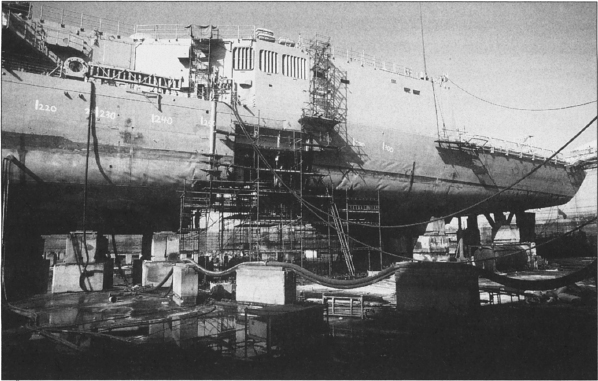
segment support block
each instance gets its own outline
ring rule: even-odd
[[[266,266],[262,267],[242,267],[237,270],[236,300],[240,302],[259,303],[278,305],[291,304],[295,302],[296,298],[296,289],[295,274],[289,271],[285,271],[282,267],[274,266]]]
[[[142,286],[147,286],[154,287],[158,285],[170,271],[174,266],[174,262],[156,261],[144,261],[142,265]],[[164,287],[169,287],[172,283],[172,276],[161,286]]]
[[[191,317],[187,318],[174,316],[172,319],[172,337],[177,345],[182,348],[190,347],[194,342],[193,340],[198,337],[198,329],[199,321],[197,317]]]
[[[477,273],[468,265],[432,262],[416,262],[403,265],[395,272],[397,309],[409,311],[434,311],[444,313],[464,313],[479,307],[479,290]]]
[[[143,274],[143,267],[142,269],[143,260],[139,259],[135,259],[137,260],[133,260],[132,271],[132,283],[135,285],[142,284]]]
[[[195,305],[198,292],[199,275],[192,267],[185,264],[176,264],[173,269],[173,293],[174,295],[173,300],[179,305]]]
[[[54,268],[52,283],[52,293],[69,292],[74,292],[83,291],[80,285],[80,280],[84,267],[83,265],[75,264],[56,264]],[[87,267],[83,282],[88,291],[97,291],[106,290],[112,288],[113,282],[113,276],[114,262],[111,260],[100,263],[90,263]]]
[[[170,255],[178,255],[180,251],[180,243],[179,234],[175,232],[155,232],[152,238],[151,253],[151,257],[153,261],[163,261],[168,260]]]

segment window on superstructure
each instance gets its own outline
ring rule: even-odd
[[[306,79],[306,59],[288,55],[282,55],[282,74],[291,77],[301,79]]]
[[[233,49],[233,68],[236,70],[253,70],[253,49],[250,47],[238,47]]]
[[[259,61],[259,69],[264,72],[269,73],[274,73],[274,74],[278,73],[277,63],[277,59],[278,53],[273,52],[265,50],[260,50]]]

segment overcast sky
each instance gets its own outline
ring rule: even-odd
[[[452,81],[472,93],[491,102],[517,108],[556,108],[597,100],[597,3],[487,3],[423,2],[422,9],[428,71],[431,75],[447,74]],[[317,33],[329,36],[336,47],[359,49],[382,59],[423,71],[419,3],[369,2],[253,2],[236,3],[224,2],[109,2],[62,3],[54,2],[47,5],[133,24],[172,24],[257,25],[273,30],[277,37],[288,37],[296,40],[298,35],[310,37]],[[470,132],[514,140],[533,134],[533,144],[546,148],[557,149],[598,114],[596,103],[562,111],[534,112],[509,110],[484,103],[452,86],[449,98],[443,101],[443,115],[448,128],[464,127]],[[582,137],[572,144],[572,148],[596,139],[596,122]]]

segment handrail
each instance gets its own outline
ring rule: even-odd
[[[140,37],[155,39],[168,39],[191,38],[191,29],[189,25],[177,24],[142,24],[138,25],[135,25],[135,33]],[[214,26],[213,37],[217,39],[255,39],[255,25],[221,25],[219,26]]]
[[[134,25],[97,17],[43,5],[34,3],[32,13],[36,14],[39,19],[53,21],[65,25],[69,25],[91,30],[121,35],[143,34],[155,39],[167,39],[190,38],[190,29],[187,25],[179,24],[142,24]],[[331,46],[332,55],[338,58],[344,58],[348,61],[358,61],[364,66],[368,66],[373,68],[416,79],[423,79],[426,73],[389,61],[382,60],[373,55],[351,49],[335,48]],[[256,26],[252,25],[219,25],[215,31],[218,39],[255,39]],[[301,43],[295,46],[300,47]]]
[[[78,27],[82,29],[95,30],[102,32],[118,35],[132,35],[135,31],[135,25],[124,23],[119,21],[102,18],[81,13],[52,7],[33,2],[32,12],[39,20],[46,20],[64,25],[68,25]]]
[[[452,141],[463,143],[469,143],[493,151],[503,152],[509,154],[531,157],[539,160],[543,158],[549,157],[555,153],[555,151],[535,146],[528,143],[520,143],[499,138],[474,134],[463,131],[445,129],[441,140]],[[566,161],[561,153],[555,158],[556,162],[563,163]],[[478,144],[474,142],[476,140],[485,142],[483,144]]]
[[[397,64],[394,62],[380,59],[374,55],[367,54],[364,50],[359,51],[352,48],[341,48],[343,47],[336,48],[331,45],[331,52],[333,56],[339,59],[343,59],[349,62],[356,62],[361,63],[362,66],[375,68],[376,70],[380,70],[415,79],[425,79],[425,73],[421,71],[417,71],[409,67]]]

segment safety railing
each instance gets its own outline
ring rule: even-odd
[[[146,38],[157,39],[166,39],[191,38],[191,29],[190,25],[174,24],[144,24],[135,26],[135,33]],[[212,38],[219,39],[254,39],[255,33],[255,26],[251,25],[225,25],[221,26],[213,26]]]
[[[45,43],[52,45],[56,45],[74,48],[75,49],[86,54],[91,54],[92,48],[88,44],[86,40],[68,31],[49,27],[44,27],[45,37]]]
[[[145,25],[135,25],[134,29],[136,35],[146,37],[144,38],[159,39],[169,39],[190,38],[190,33],[191,29],[187,26],[180,24],[147,24]]]
[[[100,32],[118,35],[123,35],[127,36],[135,33],[135,25],[123,23],[122,22],[84,14],[63,9],[56,8],[41,4],[33,3],[34,5],[32,10],[34,17],[44,21],[46,20],[64,25],[74,26],[86,30],[96,30]]]
[[[553,155],[556,151],[534,146],[525,142],[516,142],[498,138],[468,133],[460,130],[453,130],[445,129],[439,140],[447,142],[454,142],[467,144],[471,147],[475,146],[477,148],[482,149],[491,153],[501,153],[510,156],[535,160],[544,160]],[[553,163],[563,164],[567,162],[561,153],[553,158]]]
[[[346,60],[348,62],[356,62],[365,67],[371,67],[376,69],[393,73],[399,75],[417,79],[424,79],[425,74],[405,66],[397,64],[393,62],[381,59],[373,55],[367,54],[364,50],[360,51],[346,48],[336,48],[332,45],[331,48],[332,54],[337,58]]]
[[[255,25],[233,25],[231,26],[218,26],[217,29],[219,37],[223,39],[235,39],[233,38],[242,39],[253,39],[255,36]]]
[[[576,162],[580,160],[596,159],[598,152],[596,147],[589,146],[584,148],[578,149],[572,151],[566,156],[566,160],[572,163]]]

